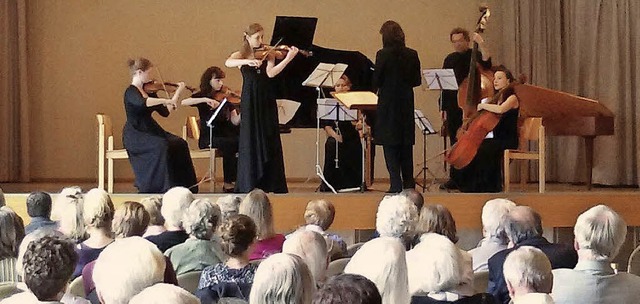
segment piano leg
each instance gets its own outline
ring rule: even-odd
[[[592,176],[593,160],[594,140],[595,136],[586,136],[584,137],[585,141],[585,152],[587,171],[587,189],[591,191],[592,185]]]

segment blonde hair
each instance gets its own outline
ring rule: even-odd
[[[326,230],[330,227],[334,220],[335,214],[335,208],[333,204],[329,201],[322,199],[310,201],[307,205],[304,213],[304,217],[306,224],[311,224],[319,226],[324,230]]]
[[[323,282],[326,277],[326,273],[328,265],[328,252],[326,240],[321,234],[311,231],[302,230],[294,233],[284,242],[282,252],[287,253],[294,254],[300,257],[306,263],[310,270],[315,282]]]
[[[146,71],[150,68],[154,66],[153,65],[150,60],[147,59],[142,57],[137,57],[139,58],[132,59],[128,59],[127,61],[127,65],[129,69],[131,75],[134,75],[137,70]]]
[[[250,36],[255,34],[256,33],[263,31],[264,29],[260,24],[256,23],[251,23],[244,32],[243,34],[243,38],[242,39],[243,43],[240,50],[240,54],[242,58],[249,58],[249,55],[253,53],[253,50],[249,43],[246,36]]]
[[[254,222],[257,228],[258,239],[263,240],[268,239],[274,236],[275,232],[273,220],[273,213],[272,206],[268,197],[264,191],[260,189],[255,189],[250,192],[247,195],[240,204],[239,212],[250,217]]]
[[[144,207],[149,214],[150,218],[149,225],[163,225],[165,221],[161,213],[162,200],[162,196],[152,196],[143,198],[140,202]]]
[[[106,191],[102,189],[95,188],[88,191],[84,197],[83,212],[83,217],[85,226],[90,227],[111,229],[111,224],[113,220],[115,208],[109,195]]]

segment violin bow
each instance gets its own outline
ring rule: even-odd
[[[284,37],[281,37],[272,48],[268,50],[265,54],[264,58],[267,58],[269,54],[275,50],[278,45],[282,42],[283,38]]]
[[[164,81],[159,68],[156,65],[156,70],[160,79],[161,82],[164,90],[167,95],[167,98],[169,99],[173,98],[167,89]],[[172,103],[172,109],[175,110],[177,109],[176,105]],[[176,92],[177,94],[177,91]]]

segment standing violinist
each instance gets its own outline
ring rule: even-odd
[[[267,192],[284,193],[288,192],[286,180],[282,148],[279,130],[278,114],[276,100],[270,79],[278,75],[291,62],[298,52],[297,47],[291,47],[285,55],[274,52],[268,52],[261,58],[256,50],[263,46],[264,28],[259,24],[253,23],[244,31],[240,50],[232,53],[225,63],[226,67],[239,67],[243,76],[242,99],[242,122],[240,127],[238,163],[238,173],[235,191],[241,193],[247,193],[257,187]],[[282,55],[282,60],[276,63],[276,55]]]
[[[237,159],[240,116],[237,109],[229,102],[224,105],[212,123],[212,129],[206,124],[216,111],[222,100],[214,100],[216,93],[226,94],[222,90],[228,90],[228,88],[223,86],[223,81],[225,74],[218,66],[213,66],[206,69],[201,77],[200,84],[200,91],[192,95],[193,96],[182,101],[182,105],[189,105],[197,108],[200,120],[200,136],[198,144],[200,149],[216,148],[222,151],[223,159],[224,182],[223,189],[224,192],[233,192],[237,174]]]
[[[461,191],[478,193],[493,192],[500,192],[502,188],[502,174],[501,165],[505,149],[518,149],[518,131],[519,101],[513,89],[515,79],[510,71],[503,66],[499,66],[494,73],[494,89],[496,93],[490,102],[480,103],[477,107],[478,111],[485,111],[500,115],[500,120],[489,136],[483,140],[476,155],[470,164],[459,170],[464,177],[458,185]],[[463,130],[467,128],[467,123],[462,126]]]
[[[451,53],[444,59],[443,69],[453,69],[458,85],[460,85],[469,74],[472,50],[469,45],[471,36],[467,30],[458,27],[453,29],[450,33],[450,40],[455,51]],[[462,109],[458,106],[458,90],[443,90],[440,102],[440,109],[450,140],[450,145],[453,146],[457,141],[457,132],[462,124],[463,113]],[[491,58],[488,48],[483,38],[477,33],[473,33],[473,41],[478,43],[479,50],[476,60],[484,69],[490,69],[492,65]],[[450,166],[450,180],[440,186],[441,189],[457,189],[461,179],[465,178],[454,168]]]
[[[192,187],[191,192],[198,193],[196,176],[187,142],[181,138],[166,131],[153,119],[152,113],[156,112],[165,118],[175,109],[181,94],[185,89],[184,83],[179,83],[176,91],[172,98],[159,98],[153,93],[147,93],[144,89],[144,84],[151,81],[152,64],[147,58],[128,59],[128,66],[133,80],[124,93],[124,103],[126,114],[126,121],[123,132],[123,143],[126,150],[135,175],[135,185],[140,193],[163,193],[175,186]]]

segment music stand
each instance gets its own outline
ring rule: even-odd
[[[344,64],[337,64],[319,63],[318,65],[302,83],[303,86],[313,87],[317,90],[318,94],[317,98],[318,102],[324,97],[324,91],[320,88],[333,88],[338,79],[342,76],[348,65]],[[337,191],[327,182],[322,169],[320,166],[319,154],[320,136],[320,119],[321,115],[317,115],[316,136],[316,160],[315,167],[316,175],[324,182],[328,185],[332,192],[337,193]]]
[[[432,184],[435,180],[435,176],[427,166],[427,135],[438,134],[431,123],[421,110],[415,108],[414,113],[414,119],[415,123],[421,131],[423,136],[423,166],[416,176],[416,180],[418,176],[422,175],[422,184],[416,182],[416,184],[422,187],[422,191],[424,194],[426,187],[426,180],[427,171],[433,177]]]
[[[453,69],[423,69],[423,75],[425,79],[425,82],[430,90],[440,90],[440,100],[443,100],[442,90],[458,90],[458,86],[456,77]],[[447,147],[447,141],[445,133],[443,133],[443,148],[446,149]],[[446,172],[446,161],[443,162],[444,169]]]

